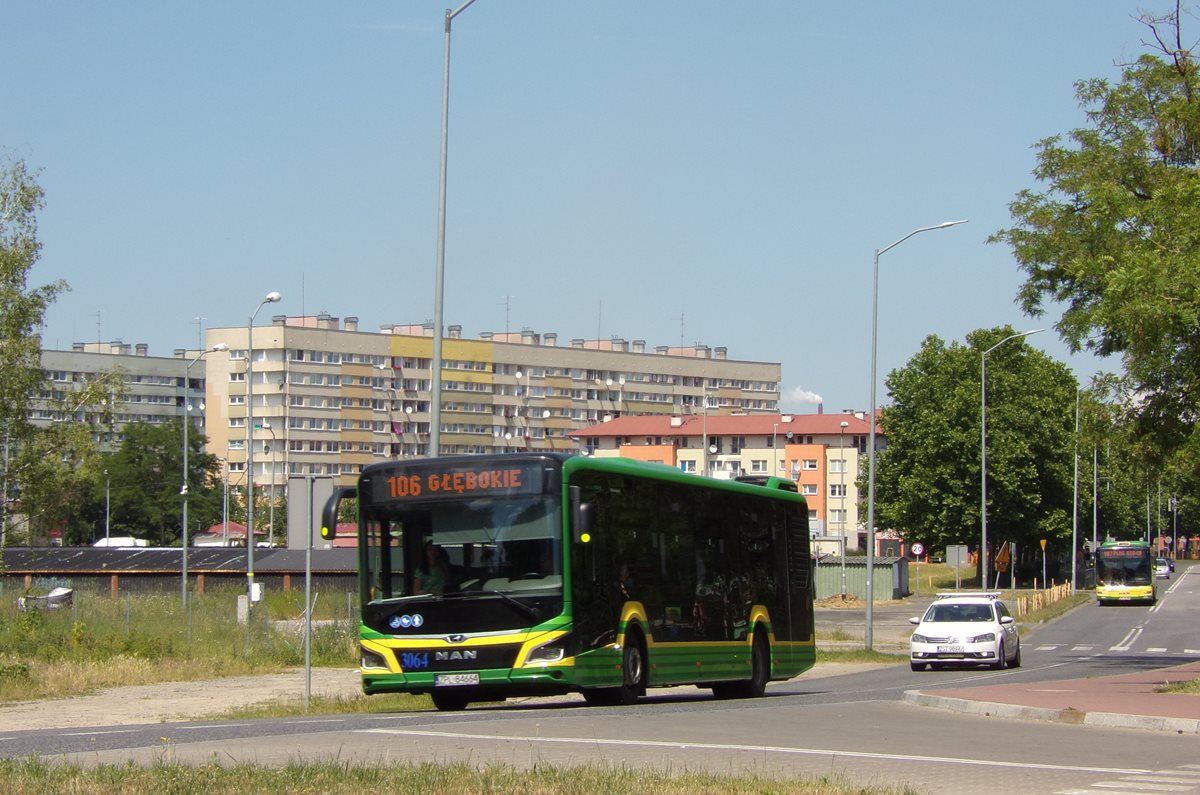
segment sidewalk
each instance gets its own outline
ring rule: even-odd
[[[979,715],[1030,720],[1050,721],[1115,728],[1127,728],[1164,731],[1183,734],[1200,734],[1200,695],[1155,692],[1163,684],[1187,682],[1200,677],[1200,660],[1174,667],[1113,676],[1022,684],[1016,683],[957,688],[935,688],[907,691],[904,698],[908,703]]]

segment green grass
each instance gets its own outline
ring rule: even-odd
[[[210,795],[242,795],[245,791],[270,795],[336,795],[366,792],[411,792],[471,795],[478,793],[524,793],[528,795],[622,795],[629,792],[653,792],[665,795],[762,795],[766,793],[813,795],[912,795],[916,790],[901,786],[863,787],[834,775],[794,777],[774,777],[758,774],[738,776],[698,772],[670,773],[607,765],[518,768],[507,765],[490,765],[478,768],[466,763],[372,764],[345,762],[295,762],[279,767],[211,762],[197,766],[164,762],[144,767],[117,765],[82,766],[28,758],[0,761],[0,788],[10,795],[28,795],[65,792],[87,795],[116,792],[203,793]]]
[[[106,594],[79,593],[71,607],[50,611],[18,612],[11,600],[0,603],[0,702],[75,695],[106,687],[280,671],[304,663],[303,639],[298,631],[304,595],[296,592],[273,594],[254,608],[249,626],[236,623],[236,604],[240,588],[191,595],[188,612],[183,611],[178,594],[128,595],[114,600]],[[348,615],[342,600],[327,600],[327,617],[313,628],[312,661],[316,666],[353,666],[357,653],[357,622]],[[337,601],[341,606],[340,620],[336,620]]]

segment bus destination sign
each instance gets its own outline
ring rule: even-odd
[[[1117,548],[1103,548],[1098,551],[1098,556],[1107,558],[1126,557],[1144,557],[1148,555],[1147,548],[1125,547],[1119,547]]]
[[[493,461],[490,465],[476,465],[469,463],[456,463],[450,466],[436,464],[398,469],[385,477],[376,477],[373,488],[377,500],[419,500],[457,498],[477,498],[483,496],[508,496],[520,494],[537,494],[542,492],[542,465],[538,462],[523,462],[499,466]]]

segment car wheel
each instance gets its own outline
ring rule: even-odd
[[[997,647],[997,660],[992,667],[997,670],[1005,670],[1008,666],[1004,645],[1002,640]]]
[[[1021,668],[1021,652],[1020,643],[1018,639],[1016,646],[1016,652],[1012,661],[1010,665],[1011,668]]]
[[[926,663],[910,662],[910,666],[911,670],[915,672],[920,671],[926,671]]]

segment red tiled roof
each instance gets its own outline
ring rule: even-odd
[[[643,436],[702,437],[706,431],[709,436],[785,435],[790,431],[794,436],[817,435],[836,435],[843,432],[841,422],[848,423],[843,433],[865,435],[869,432],[868,420],[851,414],[801,414],[709,415],[694,414],[681,416],[657,415],[624,416],[571,432],[570,437],[628,437]]]

